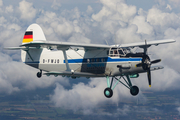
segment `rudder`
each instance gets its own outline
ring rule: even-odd
[[[31,24],[27,29],[23,38],[22,44],[23,44],[35,41],[46,41],[45,35],[44,34],[41,28],[38,24]]]
[[[24,35],[23,39],[22,44],[25,44],[30,43],[34,41],[38,42],[39,40],[39,42],[46,41],[46,39],[43,31],[41,27],[37,24],[31,24],[27,29]],[[38,68],[39,64],[38,64],[40,60],[41,52],[42,54],[42,49],[30,49],[27,51],[21,50],[21,56],[22,62],[23,62],[33,67]]]

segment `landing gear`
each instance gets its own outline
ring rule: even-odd
[[[42,77],[42,70],[39,70],[41,71],[37,73],[37,77],[40,78]]]
[[[107,85],[108,87],[104,90],[104,94],[107,98],[111,98],[113,95],[113,90],[119,82],[130,90],[131,95],[134,96],[138,95],[139,91],[139,88],[136,86],[132,86],[131,80],[130,79],[128,75],[126,75],[126,79],[127,78],[126,80],[124,76],[120,76],[120,78],[119,79],[115,77],[112,77],[111,84],[110,81],[109,76],[105,77],[107,78]],[[113,79],[115,78],[117,80],[114,86],[112,88]],[[125,83],[121,81],[121,78],[124,78],[122,79],[126,82]]]
[[[136,96],[139,92],[139,88],[136,86],[132,86],[130,89],[130,91],[131,95]]]
[[[113,90],[111,88],[107,88],[104,90],[104,94],[107,98],[111,98],[113,95]]]

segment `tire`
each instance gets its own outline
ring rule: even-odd
[[[42,74],[41,72],[38,72],[37,75],[38,78],[41,78]]]
[[[107,98],[111,98],[113,96],[113,92],[111,88],[107,88],[104,90],[104,94]]]
[[[130,91],[131,95],[135,96],[138,95],[139,91],[139,88],[136,86],[132,86],[130,89]]]

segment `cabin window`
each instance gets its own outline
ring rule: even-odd
[[[97,57],[96,62],[100,62],[100,59],[98,58]]]
[[[124,55],[123,51],[122,50],[118,50],[118,51],[120,55]]]
[[[111,57],[120,57],[125,56],[125,54],[122,48],[112,48],[109,50],[109,54],[107,54]]]
[[[102,57],[101,62],[105,62],[105,58],[104,60]]]
[[[111,51],[110,50],[110,54],[113,54],[115,52]]]
[[[92,60],[91,58],[91,62],[95,62],[95,61],[94,57]]]
[[[90,63],[90,59],[87,59],[87,63]]]

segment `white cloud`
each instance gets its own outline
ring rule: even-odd
[[[51,7],[56,10],[58,10],[61,6],[60,0],[54,0]]]
[[[87,9],[87,11],[86,9],[87,14],[92,14],[93,13],[93,9],[89,4]]]
[[[173,13],[169,13],[163,12],[160,10],[156,8],[153,8],[149,10],[148,13],[147,18],[147,22],[148,22],[152,25],[156,27],[157,26],[161,27],[163,29],[167,29],[169,27],[177,28],[178,22],[179,24],[179,19],[178,15],[172,12]]]
[[[171,12],[172,8],[168,3],[166,8],[170,10]]]
[[[6,7],[6,11],[10,13],[12,13],[14,10],[12,5],[10,5]]]
[[[23,19],[29,21],[30,21],[35,18],[36,15],[36,11],[37,12],[35,8],[33,8],[33,3],[30,3],[24,0],[19,3],[19,8],[21,15],[21,19]]]
[[[3,0],[0,0],[0,6],[3,6]]]
[[[109,99],[105,97],[103,92],[106,87],[107,87],[107,83],[104,80],[104,78],[98,78],[92,80],[87,84],[82,83],[74,84],[72,87],[72,89],[65,89],[62,85],[58,84],[56,84],[56,88],[53,95],[51,95],[51,100],[56,106],[74,110],[74,111],[81,110],[86,114],[93,113],[94,115],[93,109],[97,108],[100,105],[107,102],[112,103],[117,103],[120,101],[126,101],[127,99],[131,101],[132,100],[136,98],[131,96],[129,90],[125,87],[120,85],[114,89],[114,94],[112,98],[110,99]],[[119,111],[123,112],[120,114],[125,115],[129,111],[127,106],[126,106],[122,109],[119,109]],[[140,96],[143,100],[143,97],[140,92]]]
[[[132,22],[132,24],[133,24],[137,25],[138,29],[137,33],[145,34],[152,35],[153,33],[153,28],[146,20],[145,16],[138,16],[134,17],[134,18]]]
[[[180,1],[180,0],[167,0],[175,6],[175,7],[179,7]]]
[[[11,57],[6,54],[0,53],[0,83],[1,81],[0,88],[0,93],[4,93],[11,94],[14,92],[18,92],[24,90],[33,90],[37,88],[44,88],[48,87],[52,85],[56,82],[58,82],[63,85],[68,86],[69,86],[69,82],[67,79],[59,77],[58,78],[52,77],[50,77],[50,79],[46,76],[44,76],[40,79],[36,77],[36,72],[38,71],[33,68],[27,66],[20,62],[13,61]]]
[[[117,44],[128,43],[136,42],[141,41],[141,37],[138,33],[138,27],[135,25],[131,25],[126,28],[120,28],[116,33],[116,40],[115,41]]]
[[[102,0],[102,4],[104,5],[100,11],[99,13],[91,15],[93,16],[91,17],[95,20],[100,22],[101,21],[104,19],[117,20],[123,21],[124,22],[128,22],[136,13],[136,7],[134,6],[129,6],[123,2],[121,1],[114,1],[106,0]]]

